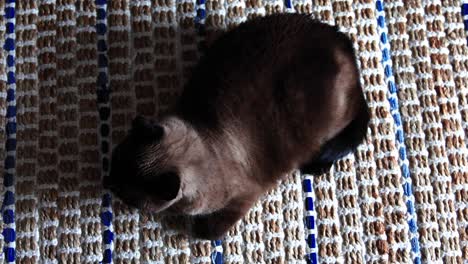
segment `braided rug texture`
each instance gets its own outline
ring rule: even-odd
[[[238,263],[468,263],[468,48],[467,43],[468,3],[454,0],[370,1],[366,0],[61,0],[2,0],[0,4],[0,108],[1,176],[0,263]],[[216,30],[229,28],[251,18],[277,12],[306,13],[327,23],[337,25],[353,39],[357,52],[361,78],[372,117],[367,137],[356,153],[338,161],[330,173],[313,176],[292,172],[276,189],[269,191],[221,241],[195,240],[166,229],[157,216],[130,209],[101,187],[100,179],[109,172],[110,150],[124,137],[132,119],[138,113],[153,117],[167,110],[177,97],[192,68],[204,50],[206,37]]]

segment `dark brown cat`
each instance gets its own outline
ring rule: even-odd
[[[213,43],[194,70],[174,111],[156,121],[139,117],[134,120],[130,135],[114,150],[110,177],[105,180],[105,185],[126,202],[139,208],[153,212],[163,211],[183,216],[185,227],[194,237],[210,239],[219,238],[248,211],[261,195],[274,186],[282,176],[298,167],[305,173],[319,173],[329,169],[334,161],[353,151],[366,135],[369,113],[360,84],[352,42],[335,28],[313,20],[308,15],[290,14],[279,14],[251,20],[222,35]]]

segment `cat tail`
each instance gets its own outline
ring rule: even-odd
[[[369,110],[366,103],[364,102],[361,107],[356,118],[351,121],[345,128],[334,137],[325,143],[322,147],[319,155],[316,162],[327,163],[332,163],[337,160],[342,158],[350,153],[354,152],[358,145],[362,143],[367,133],[368,125],[370,118]]]
[[[353,152],[364,140],[367,133],[368,125],[370,118],[369,110],[364,100],[361,106],[357,116],[342,130],[334,137],[326,142],[321,148],[319,153],[314,160],[308,163],[304,164],[301,168],[302,173],[311,174],[320,174],[328,171],[336,160],[340,159]]]

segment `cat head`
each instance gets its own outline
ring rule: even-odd
[[[222,207],[226,203],[221,194],[225,188],[217,176],[221,173],[213,156],[195,130],[178,118],[166,118],[159,123],[142,117],[136,117],[133,122],[131,130],[127,137],[113,149],[110,175],[104,179],[104,186],[110,190],[127,204],[151,212],[160,212],[166,209],[169,212],[179,214],[196,214],[212,212]]]

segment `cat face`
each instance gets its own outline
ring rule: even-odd
[[[226,202],[221,193],[225,191],[225,188],[218,179],[216,162],[194,130],[187,127],[182,121],[174,119],[164,120],[159,124],[138,116],[133,122],[130,134],[113,150],[110,175],[104,181],[104,186],[110,190],[126,203],[140,209],[152,212],[160,212],[166,209],[168,213],[193,215],[194,214],[209,213],[223,207]],[[217,196],[215,202],[209,197]]]

